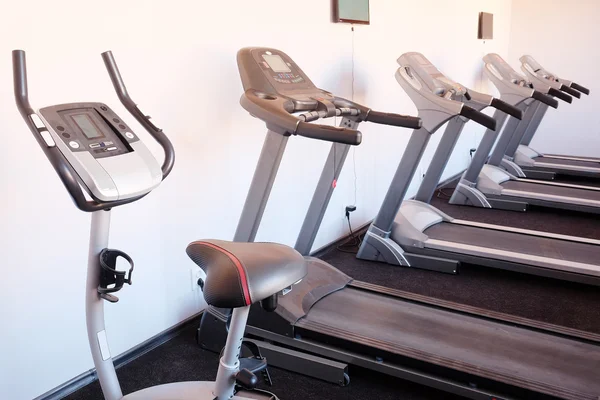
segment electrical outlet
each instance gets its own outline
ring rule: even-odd
[[[198,287],[197,282],[196,278],[195,280],[197,270],[198,268],[197,267],[195,268],[190,269],[190,287],[192,292],[196,291]]]
[[[352,205],[350,205],[345,207],[345,216],[348,220],[350,216],[350,213],[354,212],[356,210],[356,206]]]
[[[200,268],[194,267],[190,269],[190,287],[192,292],[199,292],[201,291],[201,287],[198,283],[199,280],[203,278],[202,270]]]
[[[200,286],[199,281],[202,279],[204,279],[203,271],[201,269],[197,268],[196,270],[195,279],[194,277],[196,285],[195,290],[199,292],[202,291],[202,287]],[[203,285],[203,282],[202,283]]]

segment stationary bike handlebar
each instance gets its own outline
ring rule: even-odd
[[[104,61],[105,65],[118,97],[123,105],[132,115],[161,146],[164,150],[165,158],[161,167],[163,175],[163,181],[169,174],[173,167],[175,159],[175,154],[173,146],[171,142],[161,129],[157,127],[150,121],[150,117],[145,115],[140,110],[129,95],[120,73],[113,55],[111,51],[106,51],[101,54]]]
[[[36,113],[29,103],[26,61],[26,53],[22,50],[13,50],[12,54],[14,93],[16,105],[22,117],[53,167],[78,208],[83,211],[90,212],[108,209],[133,202],[145,196],[145,194],[127,199],[111,201],[101,201],[96,199],[88,200],[79,182],[79,177],[58,147],[53,143],[45,141],[42,135],[48,129],[44,126],[38,128],[32,118]],[[115,62],[111,55],[107,55],[110,59],[110,63],[107,68],[120,98],[133,104],[134,113],[126,104],[126,107],[144,127],[163,147],[166,155],[163,167],[163,179],[167,176],[173,165],[173,152],[172,146],[162,131],[152,125],[130,99],[120,76]]]

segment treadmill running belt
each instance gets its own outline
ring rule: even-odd
[[[599,246],[585,243],[571,242],[564,240],[522,234],[515,232],[496,230],[446,222],[441,222],[425,230],[424,233],[431,239],[482,247],[490,249],[501,250],[524,254],[598,266],[593,270],[586,270],[587,274],[600,276],[600,250]],[[560,265],[547,264],[549,268],[559,269]],[[493,254],[489,254],[489,258],[493,258]]]
[[[560,159],[549,157],[536,157],[532,159],[537,162],[552,164],[583,167],[596,168],[600,169],[600,162],[596,161],[585,161],[565,159]]]
[[[541,184],[519,181],[507,181],[501,184],[502,188],[526,192],[529,192],[565,197],[577,198],[595,201],[599,202],[600,207],[600,191],[596,190],[589,190],[565,187],[546,184]]]
[[[324,331],[337,337],[359,343],[376,343],[378,348],[394,353],[536,391],[568,399],[597,399],[600,394],[600,380],[598,376],[600,365],[600,348],[594,345],[448,311],[425,306],[351,288],[347,288],[331,294],[315,304],[306,317],[298,322],[297,326],[316,331]]]

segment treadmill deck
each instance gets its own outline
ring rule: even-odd
[[[297,326],[361,344],[373,345],[385,351],[502,382],[511,385],[567,399],[597,399],[600,394],[600,380],[597,375],[600,368],[600,347],[590,344],[458,313],[435,308],[353,288],[346,288],[331,294],[315,304],[305,318],[297,322]]]
[[[551,196],[548,201],[559,203],[568,203],[582,201],[582,204],[600,207],[600,190],[592,190],[580,189],[548,184],[544,184],[544,182],[536,183],[521,181],[514,181],[510,180],[501,184],[503,190],[510,190],[509,196],[529,198],[530,197],[545,200],[544,195]],[[516,192],[523,192],[523,194],[515,193]]]
[[[568,167],[577,167],[590,168],[597,169],[600,173],[600,161],[595,161],[591,160],[587,161],[581,160],[565,159],[549,157],[542,157],[534,157],[533,160],[537,163],[554,164],[559,167],[562,165]]]
[[[484,256],[492,259],[505,260],[512,257],[511,261],[534,265],[544,268],[554,269],[587,275],[600,276],[600,246],[592,244],[575,242],[548,237],[536,236],[515,232],[491,229],[447,222],[441,222],[423,231],[430,238],[425,243],[426,247],[449,251],[462,252],[477,256]]]

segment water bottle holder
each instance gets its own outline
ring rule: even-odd
[[[100,271],[100,283],[97,290],[101,298],[114,303],[118,301],[118,297],[111,294],[120,291],[125,284],[132,285],[131,277],[134,266],[133,260],[125,253],[119,250],[111,249],[104,249],[99,253]],[[119,257],[124,259],[129,263],[130,267],[128,270],[116,270],[117,262]]]

